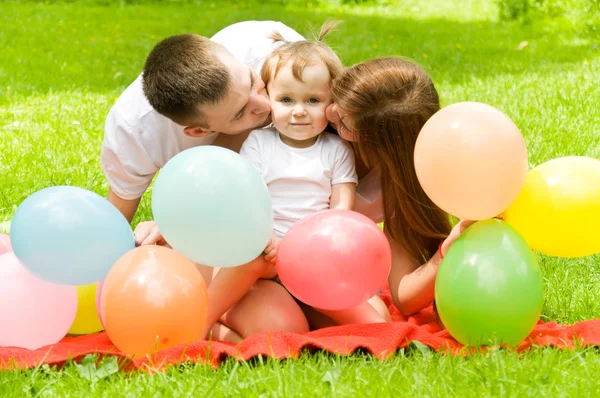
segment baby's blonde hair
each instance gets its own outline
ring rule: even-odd
[[[322,39],[339,25],[339,21],[326,21],[321,28],[318,37],[313,41],[306,40],[290,42],[286,42],[283,36],[278,32],[274,32],[268,37],[277,42],[282,41],[284,43],[267,57],[261,71],[261,77],[266,87],[272,79],[275,78],[280,69],[289,62],[292,62],[292,74],[298,81],[303,82],[302,77],[302,73],[305,67],[316,57],[320,59],[326,66],[329,72],[331,81],[337,78],[343,70],[343,65],[339,58],[331,48],[323,43]]]

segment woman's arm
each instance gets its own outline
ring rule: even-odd
[[[331,198],[330,205],[330,209],[338,209],[353,210],[355,203],[356,187],[356,183],[341,183],[332,185]]]
[[[406,317],[418,312],[432,302],[434,298],[434,293],[435,279],[441,259],[437,252],[427,263],[419,266],[418,262],[410,255],[403,245],[393,240],[386,231],[386,235],[390,244],[392,252],[392,265],[390,274],[388,279],[391,293],[394,304],[402,314]]]
[[[427,262],[419,266],[418,262],[408,252],[403,245],[393,240],[386,231],[386,234],[392,250],[392,265],[390,275],[388,280],[394,304],[403,315],[407,317],[422,310],[434,300],[435,279],[441,262],[441,257],[439,251]],[[443,243],[441,247],[442,253],[446,253],[449,247],[464,230],[474,223],[474,221],[462,220],[452,230],[448,237]]]

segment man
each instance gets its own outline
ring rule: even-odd
[[[274,31],[281,33],[287,41],[303,40],[302,36],[282,23],[270,21],[248,21],[232,25],[219,32],[209,40],[199,35],[179,35],[170,37],[157,44],[147,58],[143,72],[121,95],[107,116],[101,157],[102,167],[110,186],[108,198],[131,223],[141,198],[158,170],[174,156],[185,149],[202,145],[217,145],[238,151],[250,131],[270,124],[270,104],[259,72],[265,57],[279,45],[267,37]],[[209,300],[208,331],[210,327],[218,339],[238,342],[246,335],[265,330],[308,331],[306,319],[287,291],[275,282],[257,279],[273,276],[273,270],[261,256],[250,263],[239,267],[220,269],[198,266],[209,287]],[[153,244],[161,237],[154,222],[140,224],[135,232],[137,244]]]
[[[269,101],[259,73],[265,57],[281,43],[276,43],[267,36],[277,30],[289,41],[303,40],[302,36],[282,23],[270,21],[246,21],[229,26],[214,35],[210,40],[198,35],[181,35],[169,37],[158,44],[147,58],[143,72],[121,95],[109,113],[105,126],[105,135],[101,157],[102,167],[110,186],[109,199],[131,223],[141,199],[156,173],[171,158],[183,150],[200,145],[218,145],[238,151],[250,130],[264,126],[270,122]]]

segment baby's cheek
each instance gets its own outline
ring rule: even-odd
[[[283,113],[280,106],[275,105],[277,104],[272,104],[271,107],[271,114],[273,119],[277,118],[281,118]]]
[[[271,116],[273,123],[278,130],[280,130],[285,126],[287,119],[287,115],[284,109],[283,110],[281,106],[272,106],[271,112]]]
[[[315,127],[315,129],[320,129],[322,132],[328,126],[329,122],[326,117],[322,116],[324,117],[315,118],[313,121],[313,123]]]
[[[317,116],[318,120],[323,121],[326,125],[329,121],[329,119],[327,117],[326,111],[327,107],[325,106],[323,106],[323,107],[319,109]]]

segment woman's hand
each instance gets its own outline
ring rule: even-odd
[[[462,220],[454,226],[449,235],[443,242],[440,249],[443,258],[452,244],[466,229],[476,222],[472,220]]]

